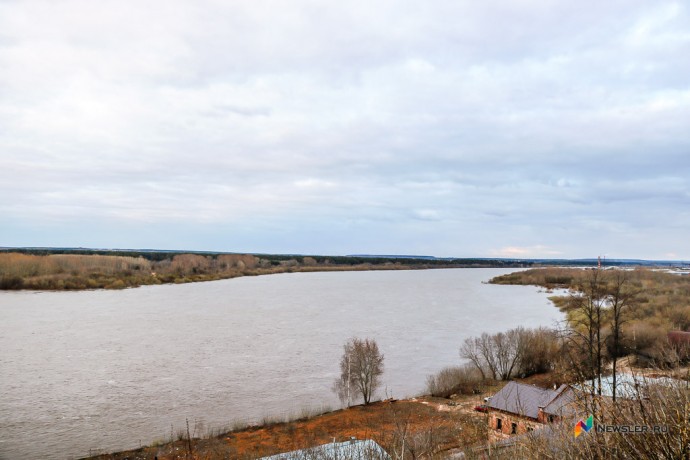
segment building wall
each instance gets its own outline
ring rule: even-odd
[[[537,421],[543,424],[556,423],[560,421],[562,417],[555,415],[546,413],[540,408],[538,413],[538,417]]]
[[[538,428],[541,424],[534,420],[528,418],[506,413],[495,411],[490,411],[488,419],[489,420],[490,436],[496,439],[505,438],[515,434],[519,435]],[[499,430],[499,418],[501,422],[501,426]],[[513,432],[513,424],[515,424],[515,432]]]

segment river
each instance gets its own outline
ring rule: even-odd
[[[426,376],[446,366],[460,364],[458,349],[465,337],[522,326],[554,325],[562,316],[538,287],[488,285],[483,282],[513,269],[444,269],[440,270],[300,273],[241,278],[192,284],[150,286],[118,291],[44,292],[0,292],[0,459],[77,458],[93,452],[128,449],[170,438],[171,428],[176,432],[185,426],[185,419],[209,428],[231,425],[236,420],[252,422],[265,416],[298,413],[303,407],[340,406],[330,387],[338,374],[343,343],[351,336],[375,338],[385,356],[385,372],[379,396],[406,397],[424,392]]]

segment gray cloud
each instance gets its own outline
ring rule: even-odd
[[[435,1],[412,5],[391,2],[321,5],[310,2],[129,2],[0,2],[0,189],[5,226],[0,229],[0,244],[156,247],[316,253],[389,252],[471,256],[609,256],[661,258],[671,254],[690,259],[684,231],[688,227],[690,120],[690,12],[683,2],[617,1],[602,3],[476,2]]]

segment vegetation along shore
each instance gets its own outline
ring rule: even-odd
[[[388,256],[366,255],[338,256],[308,255],[219,253],[215,252],[192,252],[153,250],[108,250],[73,248],[0,248],[0,290],[57,290],[120,289],[145,285],[198,282],[277,273],[330,271],[398,270],[446,268],[523,268],[553,266],[590,266],[596,261],[592,259],[565,260],[531,259],[449,258],[413,256]],[[607,263],[628,266],[674,266],[678,264],[661,261],[622,260]],[[540,280],[543,286],[554,286],[553,280]],[[509,283],[517,277],[495,280],[501,283]],[[522,284],[539,284],[528,280]]]
[[[215,253],[183,253],[167,251],[112,251],[44,249],[0,250],[0,290],[56,290],[119,289],[146,285],[208,281],[247,276],[295,272],[385,270],[478,267],[527,267],[533,265],[527,262],[478,259],[451,259],[363,256],[319,256]]]

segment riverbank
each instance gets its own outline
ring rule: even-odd
[[[594,287],[603,294],[608,293],[618,284],[620,288],[619,296],[625,295],[630,305],[626,311],[625,326],[630,337],[636,336],[638,348],[643,337],[647,340],[654,341],[659,337],[665,340],[667,331],[673,330],[690,331],[690,275],[647,268],[599,270],[595,283],[592,277],[594,271],[570,268],[550,267],[515,272],[499,276],[490,280],[490,284],[509,285],[531,285],[545,288],[547,292],[557,289],[580,295],[587,294]],[[577,296],[560,294],[548,297],[565,316],[572,328],[581,323],[576,300]],[[651,344],[646,344],[646,348],[653,348]]]
[[[184,429],[171,434],[169,439],[157,441],[148,446],[120,452],[95,454],[79,460],[163,460],[202,459],[206,460],[235,459],[250,460],[285,452],[353,439],[372,439],[392,455],[404,446],[406,458],[456,458],[466,449],[484,445],[488,440],[488,415],[475,407],[485,404],[484,400],[499,390],[505,382],[484,381],[474,394],[455,394],[446,399],[427,395],[398,400],[391,399],[313,415],[298,416],[291,420],[275,421],[267,420],[258,425],[222,430],[209,430],[203,435],[196,433],[197,427],[190,421],[189,436]],[[552,387],[556,376],[550,372],[516,380],[544,388]]]
[[[87,460],[138,460],[215,459],[232,458],[248,460],[283,452],[352,439],[373,439],[391,453],[405,436],[407,453],[421,455],[432,450],[437,453],[447,453],[479,443],[486,439],[487,415],[473,410],[475,406],[482,403],[483,394],[460,396],[453,399],[445,399],[426,396],[397,401],[389,400],[373,403],[367,406],[357,406],[291,421],[271,423],[234,430],[220,434],[208,433],[204,436],[195,436],[191,427],[189,440],[185,431],[174,437],[182,439],[162,440],[140,449],[92,456]]]
[[[36,253],[12,252],[0,252],[0,290],[62,290],[121,289],[147,285],[188,283],[281,273],[341,271],[402,270],[440,268],[458,268],[521,267],[523,264],[487,260],[379,257],[357,256],[340,257],[267,255],[212,253],[176,253],[155,251],[111,253],[56,252],[40,251]]]

